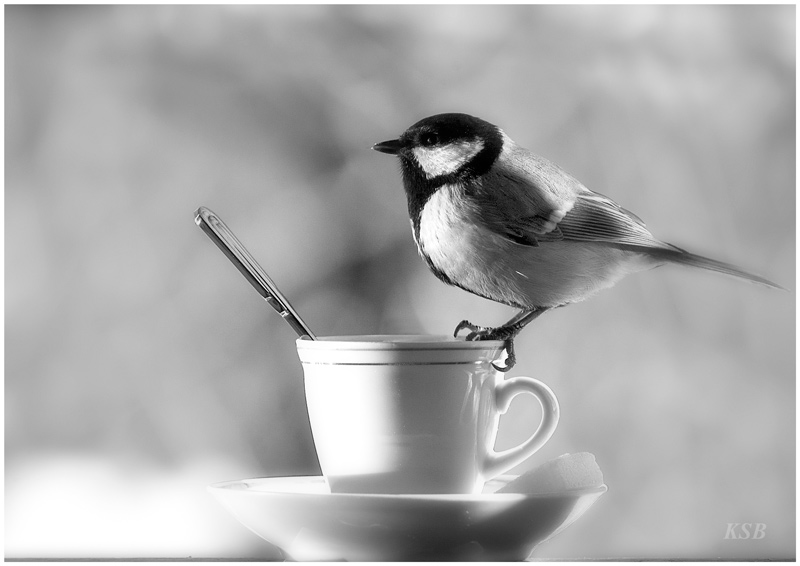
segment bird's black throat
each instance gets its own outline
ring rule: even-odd
[[[419,237],[420,217],[423,208],[433,194],[441,187],[447,185],[463,186],[466,190],[478,179],[489,171],[499,156],[503,148],[503,136],[499,128],[487,122],[483,122],[481,130],[477,132],[475,136],[483,141],[484,145],[482,150],[460,168],[452,173],[431,178],[427,177],[424,171],[410,153],[400,153],[400,158],[402,177],[408,203],[408,211],[413,225],[415,237]]]

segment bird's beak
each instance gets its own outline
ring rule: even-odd
[[[400,140],[389,140],[374,145],[372,149],[380,152],[388,154],[395,155],[399,153],[403,146]]]

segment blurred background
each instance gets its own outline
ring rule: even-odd
[[[485,325],[503,323],[514,311],[441,284],[416,255],[397,163],[369,149],[427,115],[447,111],[468,112],[500,125],[517,142],[556,162],[586,184],[640,215],[657,238],[744,266],[795,290],[795,6],[113,6],[55,7],[15,5],[5,10],[5,557],[163,557],[280,558],[275,549],[242,527],[204,491],[207,484],[230,479],[319,473],[307,417],[294,335],[193,223],[193,210],[204,204],[222,216],[319,334],[449,333],[463,317]],[[551,385],[562,403],[562,421],[552,440],[516,473],[566,452],[593,452],[610,490],[580,521],[536,551],[538,558],[795,558],[795,296],[704,272],[665,266],[627,279],[589,301],[547,314],[518,337],[516,375],[534,375]],[[517,444],[538,420],[536,403],[517,399],[500,427],[499,448]],[[725,540],[728,523],[765,523],[764,539]]]

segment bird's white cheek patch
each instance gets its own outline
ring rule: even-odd
[[[413,152],[417,161],[425,173],[428,179],[450,174],[455,172],[474,157],[483,149],[484,145],[481,140],[468,141],[433,147],[415,147]]]

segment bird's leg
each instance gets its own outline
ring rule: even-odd
[[[454,332],[454,336],[457,337],[459,332],[465,328],[470,330],[470,333],[465,336],[465,340],[471,341],[476,340],[487,340],[500,339],[500,335],[510,330],[515,330],[517,332],[548,309],[523,309],[503,325],[498,327],[485,327],[476,325],[466,320],[461,321],[457,326]]]
[[[527,325],[549,309],[545,308],[538,309],[525,309],[519,312],[506,323],[501,326],[493,328],[477,326],[465,320],[460,323],[456,328],[454,335],[458,336],[458,332],[467,327],[471,332],[464,338],[467,340],[503,340],[507,354],[506,365],[501,367],[493,363],[493,367],[499,371],[506,372],[510,370],[516,363],[513,341],[517,334]]]
[[[527,325],[549,309],[531,309],[522,311],[513,317],[503,326],[492,329],[479,339],[484,340],[499,339],[504,341],[504,345],[507,355],[505,362],[505,366],[502,367],[494,363],[491,365],[498,371],[503,372],[507,372],[515,366],[516,362],[516,358],[514,346],[514,339],[519,332]]]

